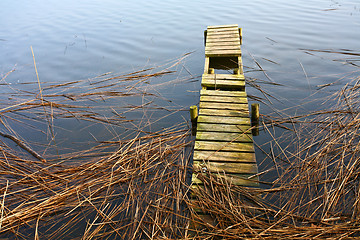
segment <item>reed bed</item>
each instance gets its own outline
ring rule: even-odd
[[[350,80],[340,89],[327,96],[322,103],[323,109],[297,116],[283,116],[281,112],[277,112],[272,115],[263,115],[263,133],[273,139],[258,147],[257,161],[263,171],[259,173],[260,177],[260,188],[253,188],[236,186],[208,173],[203,173],[202,179],[205,185],[196,187],[194,196],[195,200],[190,201],[197,211],[192,211],[192,218],[195,219],[194,230],[196,239],[356,239],[360,238],[359,209],[360,183],[359,175],[360,165],[359,138],[360,120],[359,95],[360,79],[358,75]],[[265,156],[263,160],[258,157]]]
[[[160,130],[152,127],[161,120],[186,111],[186,107],[177,105],[158,91],[162,86],[197,81],[193,78],[170,78],[181,65],[177,59],[167,65],[122,75],[105,74],[96,78],[59,84],[36,82],[26,85],[25,90],[6,83],[7,74],[2,80],[2,85],[8,87],[7,99],[1,98],[0,154],[0,237],[6,239],[205,239],[347,239],[360,237],[359,216],[360,205],[359,170],[359,95],[360,79],[357,77],[327,98],[324,105],[332,107],[303,115],[283,117],[278,111],[273,115],[262,115],[262,132],[272,139],[264,145],[258,145],[258,162],[261,170],[259,188],[236,186],[215,175],[205,172],[199,176],[205,184],[198,186],[190,186],[192,169],[191,162],[192,142],[191,131],[186,121]],[[83,129],[102,127],[108,132],[107,138],[101,139],[94,135],[91,142],[66,144],[67,139],[61,139],[62,133],[67,131],[65,122],[78,123]],[[273,97],[264,91],[256,80],[252,79],[248,83],[261,91],[264,97],[254,96],[256,100],[264,101]],[[35,133],[44,137],[45,141],[36,141],[31,137]],[[60,148],[65,141],[66,148]],[[284,130],[279,136],[279,129]]]
[[[166,126],[162,128],[156,127],[162,119],[166,119],[175,114],[181,120],[181,113],[186,110],[161,94],[161,89],[171,84],[183,84],[194,80],[174,73],[182,67],[183,57],[169,62],[162,66],[150,67],[143,70],[121,75],[108,73],[95,78],[56,84],[48,82],[34,82],[23,85],[11,84],[5,81],[10,72],[2,78],[2,90],[6,91],[6,98],[2,98],[0,133],[0,185],[1,203],[0,238],[19,239],[138,239],[185,235],[187,205],[183,202],[188,190],[184,186],[191,152],[188,126],[186,122]],[[83,138],[85,142],[77,142],[72,139],[81,129],[75,134],[64,127],[75,125],[90,131],[101,127],[106,131],[105,138],[93,135],[91,139]]]

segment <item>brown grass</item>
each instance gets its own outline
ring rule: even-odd
[[[161,68],[151,68],[124,75],[103,75],[94,79],[69,82],[60,84],[42,83],[42,99],[38,95],[37,82],[22,90],[7,85],[11,99],[0,108],[1,133],[14,137],[47,161],[40,161],[26,149],[18,149],[14,140],[6,137],[0,138],[0,201],[1,205],[0,232],[2,238],[18,239],[232,239],[346,239],[359,237],[359,212],[360,208],[359,167],[359,78],[355,79],[328,98],[327,103],[332,107],[303,115],[291,117],[263,115],[263,134],[274,137],[266,144],[258,147],[265,157],[257,160],[264,172],[259,172],[261,188],[234,186],[230,183],[209,173],[202,173],[203,185],[190,192],[192,138],[187,123],[178,124],[161,130],[151,131],[151,126],[155,122],[182,111],[186,108],[172,104],[156,90],[167,84],[185,82],[189,79],[160,80],[173,72],[179,62],[175,61]],[[61,124],[63,119],[75,122],[88,122],[82,128],[105,126],[109,134],[107,139],[96,139],[88,147],[84,144],[62,149],[61,142],[66,140],[57,138],[57,132],[66,130]],[[35,142],[26,134],[26,130],[47,137],[47,142]],[[265,98],[272,98],[253,80],[251,84],[260,90]],[[204,213],[212,217],[211,222],[205,221]],[[279,136],[275,135],[280,129],[288,129]],[[149,117],[156,111],[156,118]]]

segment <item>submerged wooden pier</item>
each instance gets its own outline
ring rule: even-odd
[[[253,140],[247,95],[245,89],[245,78],[243,73],[243,69],[240,46],[242,41],[241,29],[236,25],[226,25],[222,26],[209,26],[205,32],[205,65],[201,83],[202,89],[200,93],[199,115],[197,117],[196,137],[194,149],[193,162],[193,176],[192,180],[194,187],[201,185],[202,183],[198,176],[199,172],[210,172],[227,179],[235,185],[252,186],[258,186],[257,167],[254,149]],[[218,70],[223,73],[217,73]]]

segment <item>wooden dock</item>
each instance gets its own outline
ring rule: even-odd
[[[197,178],[199,172],[209,172],[217,174],[221,177],[225,178],[236,185],[251,186],[258,186],[257,167],[255,156],[247,96],[245,89],[245,81],[241,56],[241,50],[240,46],[242,41],[241,30],[237,25],[226,25],[222,26],[209,26],[205,32],[205,65],[201,83],[202,89],[200,93],[199,115],[197,117],[196,137],[194,149],[193,162],[193,176],[192,181],[194,186],[198,186],[202,184],[201,180]],[[230,70],[224,74],[215,73],[221,70]]]

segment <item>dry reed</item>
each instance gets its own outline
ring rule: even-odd
[[[184,110],[181,106],[160,105],[155,101],[170,102],[154,89],[168,83],[146,84],[152,79],[173,73],[173,69],[166,66],[163,70],[149,69],[121,76],[104,75],[94,79],[57,84],[42,84],[42,100],[38,96],[36,89],[20,91],[11,86],[12,101],[0,108],[1,131],[25,143],[27,147],[41,156],[46,162],[40,161],[26,149],[19,150],[11,138],[0,138],[0,187],[1,207],[0,232],[2,238],[32,239],[242,239],[346,239],[359,237],[360,188],[359,183],[359,78],[348,84],[329,98],[333,107],[301,116],[285,117],[263,115],[263,131],[274,138],[265,146],[258,146],[266,158],[257,160],[266,166],[260,174],[261,188],[253,188],[236,186],[209,173],[204,173],[199,177],[205,182],[190,194],[191,158],[192,145],[189,128],[185,123],[154,132],[148,128],[154,120],[148,118],[150,110],[162,111],[161,119]],[[112,139],[99,140],[92,146],[79,151],[73,148],[62,151],[48,129],[53,128],[55,132],[65,130],[57,125],[57,119],[68,119],[103,125],[112,133],[118,132]],[[15,131],[19,124],[38,133],[49,137],[48,144],[36,145]],[[277,126],[290,131],[279,139],[274,133]],[[251,79],[251,84],[260,90],[265,98],[272,97]],[[133,103],[132,97],[141,100],[140,104]],[[139,113],[135,119],[128,116],[135,112]],[[127,99],[118,107],[119,99]],[[176,83],[189,79],[175,79]],[[49,115],[47,120],[43,107]],[[91,105],[93,101],[100,104]]]

